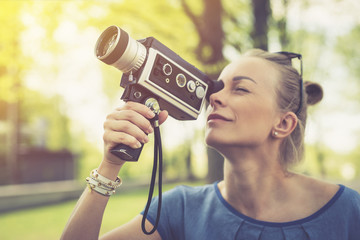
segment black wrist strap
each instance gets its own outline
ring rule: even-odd
[[[154,120],[154,136],[155,140],[154,147],[154,160],[152,174],[147,203],[144,212],[141,226],[144,233],[144,234],[149,235],[155,232],[158,226],[158,225],[160,218],[162,199],[162,151],[161,138],[158,120],[158,115],[156,115]],[[145,224],[148,213],[153,195],[155,184],[157,168],[158,162],[159,163],[158,184],[158,202],[157,215],[155,223],[152,230],[148,232],[146,229]]]

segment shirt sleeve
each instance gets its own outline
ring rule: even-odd
[[[184,198],[182,188],[182,186],[180,186],[166,192],[162,196],[162,203],[159,222],[157,230],[161,236],[162,240],[171,239],[182,239],[184,232],[183,225],[184,219],[184,203],[183,205]],[[156,221],[158,209],[158,204],[159,198],[157,196],[153,198],[148,212],[147,218],[154,226]],[[145,210],[140,213],[143,215]],[[146,229],[149,231],[152,229]]]

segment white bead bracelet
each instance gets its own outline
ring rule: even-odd
[[[91,170],[90,177],[103,184],[115,189],[121,185],[122,183],[121,179],[118,176],[115,181],[113,181],[103,176],[98,173],[97,169]]]
[[[110,196],[114,194],[115,193],[115,189],[121,185],[122,183],[121,179],[118,176],[115,181],[113,181],[99,174],[96,169],[95,169],[90,172],[90,177],[86,177],[86,181],[90,190],[93,190],[98,193],[104,196]]]

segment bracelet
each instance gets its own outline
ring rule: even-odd
[[[115,190],[114,189],[110,189],[98,182],[96,180],[89,177],[86,178],[86,179],[88,186],[90,190],[94,190],[95,192],[99,193],[104,196],[110,196],[114,194],[115,192]]]
[[[118,176],[115,181],[113,181],[101,175],[97,172],[97,169],[91,170],[90,177],[103,184],[111,188],[117,189],[115,188],[119,187],[122,183],[122,181]]]
[[[121,185],[122,183],[121,179],[118,176],[115,181],[113,181],[99,174],[96,169],[95,169],[90,172],[90,177],[87,177],[86,180],[88,186],[90,190],[93,190],[98,193],[104,196],[110,196],[114,194],[115,193],[115,189]]]

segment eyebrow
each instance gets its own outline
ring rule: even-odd
[[[240,81],[244,79],[247,80],[249,80],[255,83],[256,84],[257,84],[255,80],[249,77],[245,76],[235,76],[233,79],[233,81]]]

